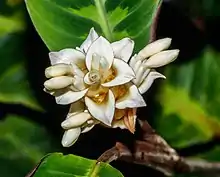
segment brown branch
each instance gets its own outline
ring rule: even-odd
[[[140,124],[143,131],[143,141],[135,141],[134,150],[133,154],[126,146],[121,143],[116,143],[116,145],[101,155],[98,161],[107,162],[109,163],[115,160],[120,160],[128,162],[142,165],[150,167],[162,172],[167,176],[171,176],[177,173],[184,173],[184,174],[188,173],[205,174],[209,174],[208,177],[212,172],[212,177],[215,175],[220,175],[220,163],[211,163],[206,161],[189,159],[184,158],[178,155],[176,151],[168,145],[166,141],[160,136],[155,133],[155,132],[147,122],[139,121]]]
[[[158,25],[158,21],[161,9],[162,4],[162,0],[157,8],[156,13],[154,15],[152,24],[150,30],[150,36],[149,43],[150,43],[156,40],[156,30]]]

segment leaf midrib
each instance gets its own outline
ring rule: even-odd
[[[112,31],[109,24],[107,17],[107,13],[105,7],[105,0],[94,0],[96,8],[97,8],[97,11],[100,17],[100,26],[105,36],[109,41],[113,41],[113,36]]]

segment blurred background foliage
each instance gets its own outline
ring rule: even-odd
[[[220,24],[220,5],[218,0],[197,0],[193,1],[179,0],[166,0],[162,5],[156,32],[157,38],[168,37],[173,38],[172,48],[179,48],[181,52],[177,61],[161,70],[168,78],[164,81],[156,81],[154,85],[146,95],[148,107],[140,109],[139,114],[142,119],[147,119],[154,128],[182,155],[216,161],[220,161],[220,42],[219,28]],[[47,48],[36,32],[27,13],[23,0],[0,0],[0,7],[0,176],[7,177],[24,177],[43,156],[50,152],[57,152],[72,153],[94,159],[107,149],[114,145],[117,140],[131,146],[134,139],[138,137],[138,131],[135,137],[126,131],[106,129],[98,126],[90,133],[83,135],[73,147],[67,149],[61,148],[60,141],[63,133],[60,124],[68,111],[68,107],[56,105],[53,97],[43,92],[44,70],[49,64]],[[150,173],[154,176],[164,176],[158,172],[147,168],[115,161],[112,165],[117,168],[126,176],[145,176]]]

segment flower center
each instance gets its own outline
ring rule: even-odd
[[[97,87],[93,85],[93,87],[92,85],[87,93],[88,98],[89,97],[94,101],[99,104],[101,104],[106,98],[108,92],[108,88],[105,88],[99,85],[98,89]]]
[[[89,72],[89,79],[93,84],[96,83],[100,82],[101,77],[98,71],[94,70],[93,70]]]
[[[122,97],[128,92],[128,88],[124,85],[121,85],[113,87],[111,89],[114,95],[115,99],[116,100]]]

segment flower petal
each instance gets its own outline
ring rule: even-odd
[[[154,55],[147,60],[144,64],[144,66],[151,68],[154,68],[163,66],[170,63],[175,60],[178,56],[179,52],[179,50],[166,50],[168,51],[163,51]]]
[[[115,108],[115,99],[113,94],[111,90],[109,90],[107,97],[104,102],[100,103],[97,103],[93,101],[93,100],[88,97],[85,97],[85,102],[87,106],[89,111],[94,118],[109,126],[111,126],[112,121],[113,119]]]
[[[155,79],[159,78],[163,78],[165,79],[166,77],[160,73],[153,70],[153,72],[152,70],[144,80],[143,82],[138,89],[139,90],[141,94],[145,93],[151,86],[153,83]]]
[[[129,62],[128,61],[132,54],[134,46],[134,41],[129,38],[123,38],[122,40],[114,42],[111,45],[114,53],[114,57],[117,58],[124,60],[125,62]]]
[[[135,79],[132,80],[132,81],[137,87],[140,83],[141,78],[145,71],[145,68],[142,66],[141,65],[139,69],[136,73],[135,71],[136,76]]]
[[[47,90],[51,90],[62,89],[72,84],[73,84],[74,80],[73,77],[65,76],[58,76],[60,77],[55,77],[48,80],[44,82],[44,86]]]
[[[136,74],[136,78],[131,81],[138,87],[140,86],[140,85],[150,72],[152,70],[150,69],[149,69],[143,66],[140,66],[140,67]]]
[[[112,80],[108,82],[102,84],[102,86],[106,87],[110,87],[124,84],[129,82],[130,81],[135,78],[135,74],[131,67],[125,62],[123,60],[117,59],[115,57],[113,64],[113,69],[115,69],[117,74],[115,78]]]
[[[127,129],[127,127],[125,126],[123,118],[119,120],[113,120],[112,124],[112,128],[116,128]]]
[[[157,53],[162,51],[163,50],[167,49],[170,45],[171,43],[171,39],[169,38],[163,38],[165,39],[160,39],[153,42],[149,44],[141,50],[138,54],[138,55],[141,59],[145,59]]]
[[[100,64],[101,56],[100,56],[95,53],[92,55],[92,57],[91,70],[95,70],[99,71],[100,67]]]
[[[67,75],[72,73],[72,70],[71,65],[67,64],[58,64],[51,66],[47,68],[46,68],[45,72],[45,76],[48,78],[56,77],[58,76]]]
[[[125,125],[130,132],[134,134],[135,130],[136,120],[137,116],[136,115],[136,108],[132,108],[134,109],[127,109],[127,114],[128,115],[124,116],[123,120]]]
[[[72,63],[71,64],[73,71],[72,71],[74,75],[76,75],[80,77],[84,77],[85,75],[85,73],[78,67],[80,66],[75,65],[77,64]]]
[[[68,118],[74,115],[84,111],[85,110],[85,106],[84,101],[83,103],[80,99],[79,101],[77,101],[71,104],[69,110],[68,115],[67,113],[67,118]]]
[[[129,62],[129,65],[133,70],[135,66],[135,64],[138,60],[137,54],[136,54],[132,56]]]
[[[83,97],[84,95],[85,97],[85,95],[88,90],[89,89],[82,90],[84,91],[74,92],[75,91],[64,89],[66,90],[62,90],[56,91],[51,93],[51,95],[55,96],[56,102],[58,104],[65,105],[73,103],[77,101]]]
[[[96,54],[103,58],[107,61],[108,67],[109,68],[111,67],[114,57],[112,48],[109,42],[104,37],[100,36],[98,39],[93,42],[88,51],[86,55],[86,66],[88,70],[91,70],[91,66],[93,55]]]
[[[95,28],[91,28],[89,34],[86,39],[82,44],[80,47],[81,51],[85,52],[86,54],[88,50],[92,43],[99,37],[95,30],[93,29]]]
[[[77,90],[77,91],[84,90],[86,87],[84,81],[84,79],[83,78],[76,75],[75,77],[74,75],[74,80],[73,84],[74,88],[78,89]]]
[[[136,86],[132,84],[128,84],[129,89],[126,95],[116,101],[116,108],[120,109],[131,108],[143,107],[147,105],[146,104],[143,98],[139,92],[137,87]]]
[[[148,75],[150,72],[151,71],[153,70],[151,69],[146,69],[144,73],[141,78],[140,82],[138,83],[141,83],[137,86],[139,87],[140,85]]]
[[[89,132],[92,128],[94,128],[95,125],[89,125],[87,126],[82,128],[82,132],[80,133],[85,133]]]
[[[72,128],[74,129],[70,129],[66,131],[65,132],[62,139],[62,143],[63,147],[69,147],[73,145],[77,140],[81,132],[81,128]]]
[[[87,120],[91,118],[91,115],[87,112],[82,112],[77,114],[76,114],[69,117],[64,121],[61,123],[61,127],[65,129],[75,128],[80,127],[85,123],[86,123]]]
[[[75,49],[67,48],[68,49],[64,49],[57,52],[51,52],[50,51],[49,56],[51,63],[51,65],[54,65],[60,63],[70,64],[71,62],[76,63],[76,64],[85,62],[85,56],[82,52]]]
[[[138,60],[135,64],[133,69],[135,73],[137,73],[139,69],[142,64],[142,61],[140,60]]]

